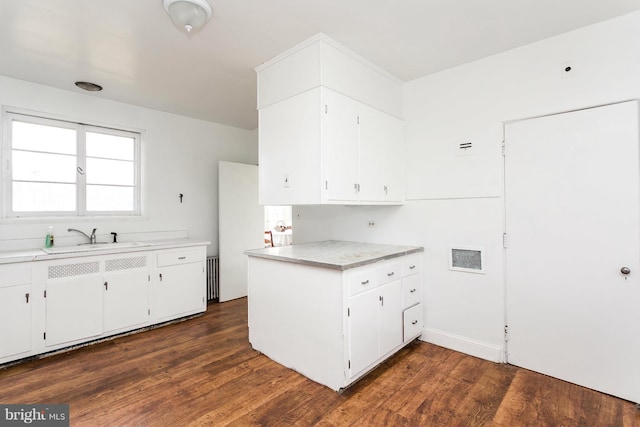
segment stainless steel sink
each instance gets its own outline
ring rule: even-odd
[[[139,242],[105,243],[83,244],[72,246],[67,246],[47,248],[42,248],[43,251],[49,254],[56,254],[77,253],[124,248],[149,246],[147,243]]]

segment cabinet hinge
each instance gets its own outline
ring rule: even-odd
[[[328,181],[325,181],[325,190],[328,190]]]
[[[328,106],[326,103],[324,107],[325,107],[325,114],[328,114]]]
[[[148,275],[148,280],[150,283],[150,275]]]
[[[150,309],[148,309],[148,316],[150,316]]]
[[[46,332],[44,332],[43,335],[43,339],[46,340]]]
[[[503,139],[502,144],[502,155],[505,156],[506,154],[506,143]]]
[[[507,234],[505,233],[503,233],[503,248],[507,249]]]
[[[505,325],[504,328],[504,341],[507,342],[508,342],[508,325]]]
[[[29,303],[30,295],[31,294],[27,293],[25,295],[27,305]]]
[[[348,360],[348,367],[350,370],[350,360]]]
[[[350,317],[350,308],[348,308],[348,317]]]
[[[359,125],[360,124],[359,120],[359,116],[357,116],[357,124]]]
[[[46,290],[44,290],[44,298],[48,297],[47,296]]]

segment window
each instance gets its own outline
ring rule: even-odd
[[[6,112],[5,117],[6,130],[5,155],[7,162],[4,183],[5,217],[78,216],[107,215],[141,215],[141,134],[139,133]]]

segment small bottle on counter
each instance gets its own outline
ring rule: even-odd
[[[48,248],[53,247],[54,245],[54,239],[53,230],[53,226],[49,226],[48,228],[48,232],[46,236],[45,243],[45,247]]]

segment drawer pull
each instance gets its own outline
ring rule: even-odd
[[[417,292],[416,291],[415,287],[414,289],[411,289],[410,292],[411,293]]]
[[[412,325],[416,325],[418,322],[419,321],[415,320],[411,322]]]
[[[412,265],[408,268],[411,269],[415,269],[416,266],[414,265]]]
[[[365,285],[369,284],[369,280],[364,280],[366,281],[362,281],[361,284],[361,285]]]
[[[394,275],[396,273],[392,272],[391,272],[386,274],[388,275],[386,276],[390,277]]]
[[[178,260],[183,260],[187,258],[184,256],[180,256],[182,257],[178,257]]]

